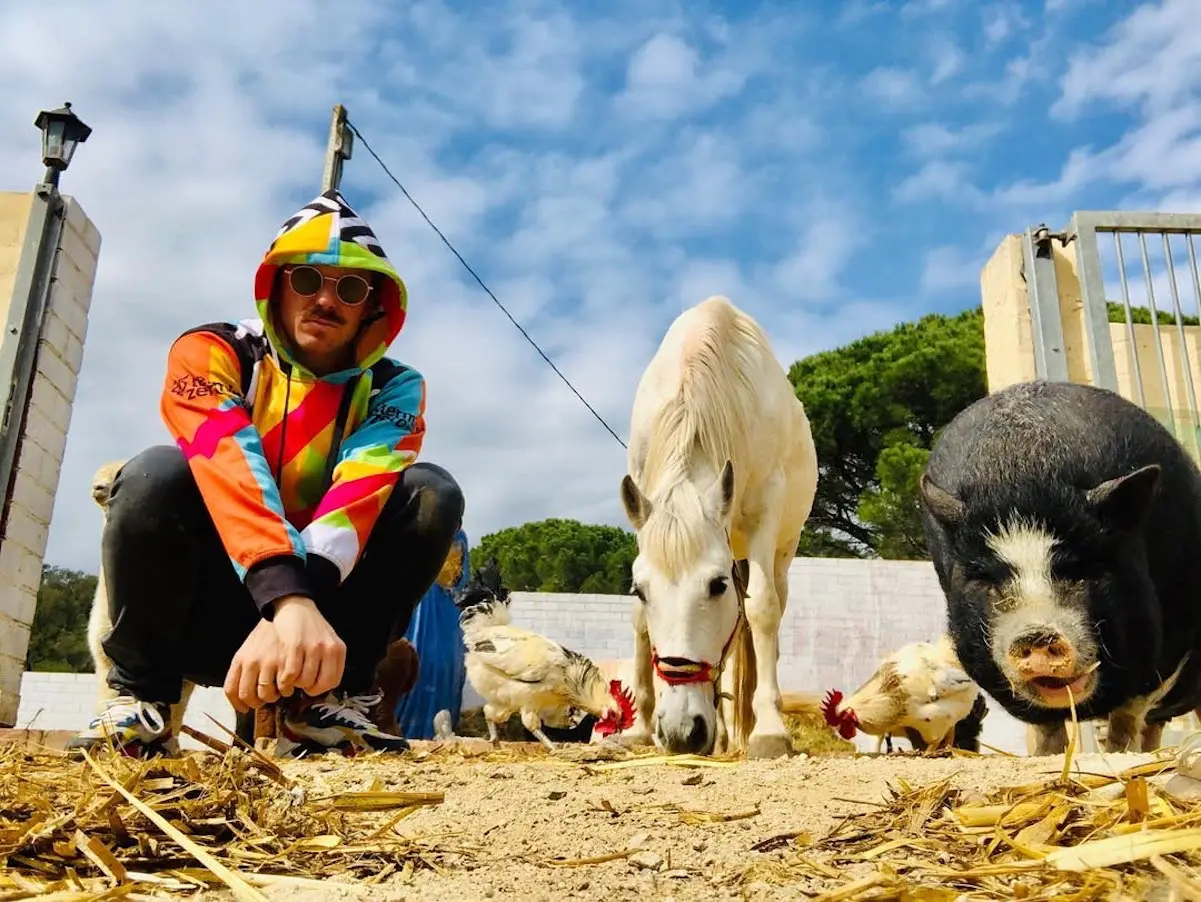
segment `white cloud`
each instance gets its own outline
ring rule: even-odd
[[[986,47],[992,48],[1004,42],[1030,27],[1030,23],[1017,3],[1005,2],[993,5],[983,11],[983,34]]]
[[[905,18],[913,18],[939,14],[953,7],[963,0],[908,0],[901,6],[901,16]]]
[[[1064,203],[1099,185],[1117,185],[1127,189],[1127,199],[1137,198],[1144,208],[1178,207],[1186,199],[1201,194],[1201,173],[1195,163],[1201,153],[1201,69],[1201,22],[1190,0],[1165,0],[1143,4],[1110,28],[1099,42],[1071,53],[1058,96],[1049,113],[1061,121],[1073,122],[1091,110],[1127,111],[1134,122],[1110,144],[1099,146],[1080,145],[1070,152],[1057,179],[1048,183],[1023,179],[995,193],[996,199],[1005,204]]]
[[[733,137],[706,131],[688,130],[675,145],[676,152],[649,166],[649,174],[660,190],[651,195],[632,198],[623,211],[630,221],[666,237],[672,237],[720,231],[739,218],[747,204],[760,194],[762,187],[755,184],[755,175],[742,169],[740,146]]]
[[[932,60],[932,71],[930,77],[931,84],[939,85],[958,74],[963,70],[968,61],[967,56],[964,52],[953,40],[944,37],[936,40],[931,43],[929,50]]]
[[[1196,4],[1190,0],[1163,0],[1157,3],[1145,3],[1111,30],[1104,43],[1074,53],[1062,82],[1062,94],[1051,109],[1052,115],[1073,118],[1090,102],[1106,101],[1143,106],[1151,114],[1166,112],[1183,103],[1194,103],[1201,84],[1201,21]]]
[[[859,27],[868,21],[876,19],[891,11],[888,3],[883,0],[846,0],[840,5],[838,15],[835,21],[836,27],[841,28]]]
[[[816,202],[805,211],[805,224],[792,252],[774,267],[773,281],[780,293],[804,300],[827,301],[844,295],[841,285],[845,269],[856,253],[868,240],[865,228],[854,212],[831,201]]]
[[[737,92],[743,84],[743,75],[726,68],[703,63],[697,51],[677,35],[661,32],[652,36],[631,55],[626,73],[626,90],[616,99],[619,108],[637,118],[673,118],[699,106],[705,106]]]
[[[920,283],[923,290],[935,293],[979,285],[981,270],[986,261],[980,255],[966,252],[963,248],[956,246],[937,246],[928,252],[925,259]]]
[[[867,95],[895,109],[902,109],[914,106],[924,98],[924,90],[920,77],[912,70],[888,66],[882,66],[874,69],[865,76],[861,85]]]
[[[901,181],[893,190],[893,197],[896,201],[908,204],[936,200],[954,203],[969,204],[979,201],[980,193],[969,181],[967,164],[959,162],[934,160],[927,163],[917,172]]]
[[[901,136],[909,152],[919,158],[941,157],[952,153],[966,151],[976,148],[1001,131],[1001,124],[989,122],[969,124],[958,128],[954,128],[940,122],[927,122],[916,125],[904,130]]]

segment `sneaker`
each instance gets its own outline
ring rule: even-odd
[[[411,747],[405,738],[381,731],[370,718],[370,712],[382,700],[379,693],[341,697],[332,691],[320,700],[306,699],[299,703],[285,705],[276,744],[276,755],[297,757],[304,754],[319,754],[335,750],[348,757],[369,751],[404,752]]]
[[[87,728],[68,740],[64,748],[69,752],[92,751],[109,745],[124,756],[143,758],[157,755],[174,756],[177,750],[169,723],[170,706],[164,703],[145,702],[128,695],[121,695],[109,700],[102,711],[92,719]]]

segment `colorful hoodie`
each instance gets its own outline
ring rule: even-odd
[[[161,406],[163,420],[184,454],[231,561],[264,617],[272,617],[274,600],[293,593],[318,598],[345,579],[355,565],[400,473],[417,459],[424,437],[425,383],[420,373],[382,355],[402,329],[407,309],[407,289],[369,227],[334,189],[313,200],[285,222],[260,264],[254,281],[258,319],[202,325],[181,335],[170,349]],[[379,272],[380,314],[360,332],[352,367],[319,378],[294,360],[277,334],[271,298],[279,266],[293,262],[348,266]]]

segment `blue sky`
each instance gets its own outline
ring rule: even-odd
[[[710,294],[726,294],[764,324],[783,363],[931,311],[954,312],[979,303],[979,271],[1003,236],[1042,221],[1060,227],[1075,209],[1201,210],[1201,23],[1193,0],[1151,2],[934,0],[770,4],[623,2],[603,7],[548,2],[337,4],[300,0],[133,7],[61,1],[0,7],[0,167],[7,190],[27,190],[40,175],[36,111],[69,100],[95,131],[64,179],[104,236],[88,341],[50,542],[49,561],[93,570],[98,556],[99,515],[86,492],[97,465],[167,439],[156,412],[165,352],[175,335],[202,321],[250,316],[253,267],[281,221],[318,191],[330,107],[340,100],[374,148],[512,312],[622,437],[636,382],[673,316]],[[410,318],[392,353],[424,372],[430,384],[426,457],[450,468],[465,486],[470,537],[547,515],[622,524],[618,493],[625,453],[530,348],[393,186],[361,145],[342,181],[347,196],[372,223],[411,287]],[[49,22],[60,50],[47,50]]]

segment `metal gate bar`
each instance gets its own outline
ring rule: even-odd
[[[1023,252],[1034,338],[1035,373],[1037,378],[1054,381],[1068,381],[1068,369],[1059,303],[1059,295],[1050,243],[1052,239],[1045,225],[1025,230],[1022,236]]]

